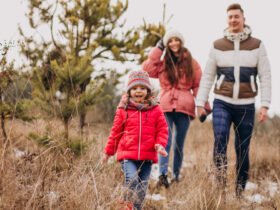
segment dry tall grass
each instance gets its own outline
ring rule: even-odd
[[[47,123],[51,129],[51,136],[57,139],[57,133],[62,132],[62,125],[56,121],[47,122],[42,120],[38,120],[31,123],[24,123],[20,121],[14,120],[7,123],[9,140],[5,145],[1,139],[0,154],[0,209],[117,209],[117,203],[122,197],[123,191],[123,176],[119,163],[112,162],[105,166],[100,164],[100,157],[110,131],[111,125],[107,124],[90,124],[85,130],[86,139],[96,139],[88,149],[86,154],[78,158],[69,150],[60,150],[56,148],[57,143],[47,149],[36,145],[27,135],[31,131],[41,135],[44,131]],[[258,184],[258,188],[251,190],[246,190],[244,197],[258,194],[266,198],[260,203],[244,200],[237,200],[234,195],[235,172],[234,174],[235,154],[233,147],[233,135],[231,139],[228,154],[229,158],[228,181],[228,186],[226,198],[220,192],[214,178],[212,157],[213,137],[210,121],[202,124],[196,120],[192,122],[187,138],[184,159],[187,167],[183,167],[182,177],[179,183],[172,184],[168,190],[161,190],[161,195],[167,198],[159,201],[147,199],[143,209],[249,209],[280,209],[280,179],[280,136],[271,139],[271,133],[267,132],[253,136],[250,150],[251,166],[251,172],[249,181]],[[78,135],[79,129],[74,119],[70,128],[72,136]],[[272,182],[277,183],[278,191],[273,194],[267,189],[267,185]],[[155,181],[151,180],[148,194],[157,193],[154,187]]]

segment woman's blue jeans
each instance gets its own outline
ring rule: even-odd
[[[143,202],[145,198],[146,192],[148,187],[151,170],[152,164],[152,162],[148,160],[139,161],[135,160],[128,160],[126,159],[121,161],[121,165],[123,172],[124,170],[125,178],[125,186],[128,188],[126,194],[125,192],[124,201],[129,201],[133,203],[134,203],[134,208],[138,210],[142,209]]]
[[[159,169],[160,175],[167,175],[169,162],[169,155],[172,143],[173,142],[173,177],[177,179],[179,178],[180,170],[182,165],[183,157],[184,153],[183,152],[184,144],[186,136],[190,123],[190,119],[189,115],[183,113],[172,111],[174,112],[164,112],[165,116],[168,126],[168,133],[169,133],[167,146],[165,148],[168,154],[166,157],[159,155]],[[172,134],[173,124],[175,125],[174,140],[175,141],[172,141]]]
[[[249,147],[254,125],[255,109],[254,104],[244,105],[235,105],[227,103],[221,100],[215,99],[213,106],[213,125],[215,141],[214,144],[214,162],[217,168],[217,178],[224,186],[226,183],[227,155],[226,156],[228,141],[229,143],[230,129],[232,122],[235,134],[236,167],[236,187],[244,191],[246,183],[248,179],[249,165]]]

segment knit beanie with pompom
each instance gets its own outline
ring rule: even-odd
[[[152,89],[151,83],[150,82],[148,73],[142,70],[136,70],[138,71],[134,71],[130,72],[128,80],[127,89],[126,87],[127,92],[133,87],[137,85],[142,85],[146,87],[151,91]]]

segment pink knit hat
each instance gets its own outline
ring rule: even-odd
[[[136,70],[138,71],[134,71],[130,72],[128,80],[127,89],[128,92],[133,86],[139,85],[142,85],[146,87],[151,91],[152,87],[150,82],[149,80],[149,76],[147,72],[140,70]]]

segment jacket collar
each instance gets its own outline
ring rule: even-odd
[[[145,103],[139,103],[135,102],[132,98],[128,98],[128,95],[126,94],[125,93],[122,97],[119,105],[118,108],[122,108],[128,110],[126,109],[133,110],[137,110],[146,111],[152,109],[157,105],[158,105],[158,102],[155,97],[152,97],[144,102]]]
[[[242,33],[230,33],[227,27],[224,31],[224,37],[229,40],[231,41],[240,40],[238,41],[243,41],[247,39],[251,36],[252,31],[250,27],[247,25],[246,24]]]

